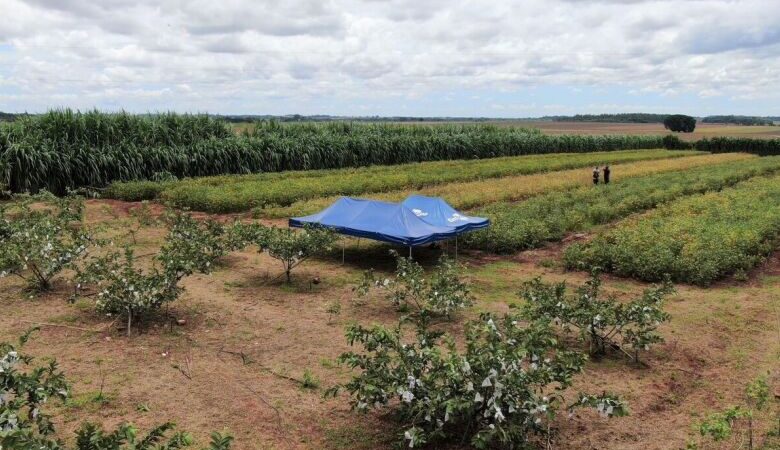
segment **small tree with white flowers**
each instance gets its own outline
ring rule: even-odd
[[[45,291],[51,289],[53,279],[65,269],[72,268],[77,261],[85,256],[92,241],[92,235],[82,224],[83,202],[79,197],[72,196],[57,198],[46,192],[35,196],[17,196],[12,203],[0,206],[0,277],[16,276],[26,281],[28,290],[32,292]]]
[[[522,447],[547,433],[549,424],[563,403],[563,393],[572,383],[572,377],[582,371],[585,358],[583,354],[562,349],[549,325],[542,322],[522,327],[514,316],[500,318],[487,313],[467,325],[465,350],[461,352],[456,347],[452,337],[429,329],[427,314],[419,315],[415,336],[410,339],[402,329],[403,321],[394,330],[378,325],[368,328],[354,324],[347,329],[347,339],[350,345],[362,345],[362,351],[343,353],[339,360],[358,372],[349,383],[329,389],[328,394],[335,395],[342,387],[351,394],[353,408],[360,411],[390,407],[396,410],[404,428],[399,440],[412,448],[432,442],[451,439],[470,442],[476,448],[487,448],[498,444]],[[581,394],[569,408],[581,406],[596,407],[603,416],[619,416],[627,413],[625,405],[617,397],[606,394],[593,396]]]

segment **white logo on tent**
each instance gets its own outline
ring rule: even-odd
[[[463,221],[467,221],[470,219],[467,217],[457,213],[454,213],[451,217],[446,220],[449,222]]]
[[[419,209],[412,209],[412,211],[416,216],[420,217],[424,217],[428,215],[428,213],[423,211]]]

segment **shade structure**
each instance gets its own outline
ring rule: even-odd
[[[394,203],[372,200],[342,197],[329,207],[313,215],[289,219],[290,227],[319,226],[329,228],[341,234],[357,237],[361,237],[410,247],[423,245],[437,241],[455,238],[459,234],[470,230],[426,220],[402,203]]]
[[[401,204],[407,207],[420,218],[424,221],[433,225],[453,228],[460,232],[465,232],[488,227],[490,223],[489,219],[465,215],[456,210],[441,198],[416,195],[411,195],[404,200]]]

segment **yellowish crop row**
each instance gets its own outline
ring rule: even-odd
[[[592,183],[590,168],[582,168],[560,171],[476,181],[453,183],[414,190],[408,189],[372,194],[370,198],[391,201],[399,201],[412,193],[441,197],[458,209],[468,209],[500,201],[514,201],[549,192],[567,189]],[[670,159],[626,163],[612,166],[612,181],[664,172],[683,170],[702,166],[758,158],[754,155],[738,153],[725,153],[727,154],[702,155]],[[260,217],[276,218],[297,216],[314,213],[332,204],[339,196],[329,196],[311,200],[296,202],[289,206],[254,210],[255,214]]]

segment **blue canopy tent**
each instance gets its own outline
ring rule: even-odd
[[[406,246],[410,248],[423,245],[438,241],[452,239],[465,232],[488,226],[490,222],[486,219],[463,216],[440,199],[420,196],[411,196],[402,203],[392,203],[380,201],[342,197],[329,207],[313,215],[289,219],[289,227],[319,226],[331,229],[338,233],[359,238],[364,238]]]
[[[455,228],[459,232],[472,231],[478,229],[485,228],[490,225],[489,219],[477,217],[467,216],[460,213],[439,197],[430,197],[418,195],[411,195],[404,200],[401,204],[412,210],[415,214],[423,220],[433,225]]]

